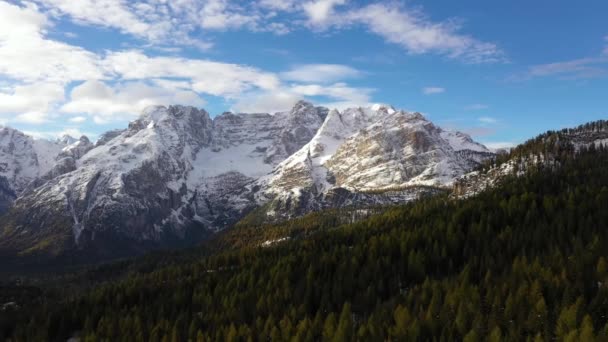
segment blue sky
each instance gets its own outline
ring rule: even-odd
[[[608,105],[608,24],[605,19],[608,8],[607,1],[586,1],[584,7],[571,1],[513,1],[503,2],[472,0],[448,1],[267,0],[247,1],[221,0],[130,0],[60,0],[0,1],[0,122],[38,136],[53,137],[62,133],[96,135],[108,129],[126,126],[146,105],[179,103],[204,107],[214,116],[226,110],[251,112],[286,110],[300,98],[331,107],[363,106],[379,102],[422,113],[442,127],[461,130],[492,147],[517,143],[548,129],[567,127],[606,117]]]

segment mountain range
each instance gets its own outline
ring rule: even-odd
[[[605,208],[608,197],[608,121],[595,121],[573,128],[547,132],[509,150],[492,155],[473,170],[455,179],[445,177],[445,167],[435,167],[413,182],[391,168],[395,154],[412,161],[410,151],[383,153],[374,146],[379,142],[393,141],[392,149],[412,148],[407,139],[373,138],[369,126],[351,135],[343,125],[331,135],[339,142],[335,149],[322,128],[332,113],[320,112],[326,119],[308,143],[265,173],[246,184],[233,198],[257,188],[250,200],[259,204],[235,225],[227,225],[197,247],[176,251],[161,251],[114,262],[76,267],[57,260],[41,268],[22,262],[7,270],[10,259],[2,257],[0,291],[0,340],[12,341],[63,340],[260,340],[292,340],[373,341],[390,340],[425,341],[434,339],[471,341],[534,340],[606,341],[608,337],[608,263],[606,257],[608,216]],[[423,162],[444,152],[453,157],[442,165],[459,165],[460,158],[486,152],[480,146],[476,153],[455,149],[461,135],[446,133],[415,114],[391,114],[387,106],[385,114],[371,108],[356,111],[387,118],[385,128],[393,128],[391,115],[404,116],[406,137],[424,127],[428,141],[441,144],[432,149],[414,150]],[[98,140],[98,145],[76,160],[76,170],[56,177],[70,179],[98,146],[115,146],[114,139],[128,145],[124,131]],[[409,200],[401,195],[415,187],[440,193],[396,206],[366,207],[371,199],[386,203]],[[287,204],[292,202],[325,205],[330,208],[280,222],[268,222],[299,213]],[[338,187],[351,194],[349,207],[336,209],[328,199]],[[102,247],[97,237],[74,248],[83,251]],[[191,171],[206,165],[220,167],[220,163],[206,164],[194,158],[186,168]],[[20,193],[12,212],[30,195],[30,184]],[[162,121],[143,119],[144,130],[158,129]],[[292,168],[301,170],[288,187],[284,178]],[[368,143],[358,149],[357,136],[365,136]],[[221,148],[204,156],[221,158]],[[338,176],[342,162],[351,172]],[[116,199],[123,197],[121,188],[110,194]],[[435,186],[452,182],[450,191]],[[437,184],[426,175],[437,173]],[[31,215],[47,209],[42,204]],[[368,177],[367,168],[379,177]],[[368,152],[378,159],[367,161]],[[350,153],[339,152],[348,145]],[[80,234],[89,234],[87,225]],[[64,256],[77,257],[66,250]],[[413,167],[404,162],[405,171]],[[77,146],[87,145],[83,138]],[[200,180],[204,171],[195,173]],[[32,234],[24,228],[22,235]]]
[[[322,209],[348,207],[366,207],[407,202],[420,196],[453,186],[456,180],[496,155],[464,133],[441,129],[419,113],[409,113],[386,105],[340,110],[331,110],[300,101],[289,111],[274,113],[224,113],[213,118],[204,110],[185,106],[154,106],[147,109],[125,129],[106,132],[94,143],[84,136],[78,139],[66,136],[54,141],[34,139],[16,130],[5,127],[0,130],[0,210],[5,212],[0,221],[0,252],[10,255],[31,256],[59,256],[71,251],[103,258],[136,254],[150,249],[193,244],[209,235],[229,227],[254,210],[266,221],[284,220]]]

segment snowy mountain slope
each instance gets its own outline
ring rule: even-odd
[[[54,142],[42,139],[35,139],[17,130],[7,127],[0,126],[0,177],[4,177],[11,190],[17,194],[24,190],[29,183],[47,172],[55,165],[55,159],[66,145],[61,142]]]
[[[270,209],[271,213],[283,213],[289,216],[317,208],[327,207],[327,201],[334,202],[330,195],[336,193],[335,189],[343,189],[352,195],[370,192],[379,192],[403,188],[402,198],[414,198],[407,189],[418,186],[445,187],[451,185],[456,178],[469,171],[483,159],[491,157],[492,153],[463,133],[445,131],[434,125],[418,113],[409,113],[386,106],[377,105],[369,108],[351,108],[342,112],[332,110],[319,130],[309,143],[278,166],[273,173],[259,180],[259,187],[265,190],[257,197],[261,202],[272,200],[279,209]],[[292,213],[285,209],[290,206],[297,209]]]
[[[64,136],[61,141],[71,142],[70,144],[62,148],[61,152],[56,157],[52,168],[29,183],[23,192],[25,194],[30,192],[36,188],[42,185],[46,182],[66,173],[73,171],[77,168],[77,161],[95,146],[86,136],[82,136],[77,140],[68,136]]]
[[[245,186],[273,168],[291,150],[301,148],[321,125],[326,110],[301,102],[289,112],[271,114],[241,114],[225,113],[212,120],[207,112],[190,107],[174,106],[149,108],[124,131],[108,134],[93,148],[88,144],[83,149],[72,146],[63,152],[87,152],[79,159],[75,159],[75,167],[73,171],[51,177],[44,183],[19,198],[10,214],[8,223],[1,227],[4,240],[22,248],[38,241],[53,240],[57,230],[62,230],[61,245],[83,248],[92,244],[109,246],[116,240],[128,241],[132,245],[170,245],[173,241],[195,239],[190,234],[202,234],[222,228],[236,220],[255,203],[249,194],[245,194]]]

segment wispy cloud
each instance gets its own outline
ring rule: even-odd
[[[497,123],[498,120],[496,118],[485,116],[478,118],[478,121],[485,124],[492,124]]]
[[[87,119],[86,117],[82,116],[76,116],[69,119],[68,120],[69,122],[74,123],[82,123],[86,121]]]
[[[483,110],[489,108],[489,106],[484,104],[476,103],[477,104],[473,104],[465,106],[465,110]]]
[[[252,92],[238,98],[232,107],[233,110],[239,112],[273,112],[290,109],[298,100],[308,98],[314,98],[324,102],[323,105],[329,108],[340,108],[362,106],[366,106],[370,104],[371,100],[371,95],[375,89],[367,88],[352,87],[347,84],[342,82],[330,84],[294,84],[287,86],[283,86],[276,90]]]
[[[519,81],[545,77],[557,77],[563,79],[585,79],[603,77],[608,76],[608,36],[604,40],[605,46],[599,55],[591,57],[586,57],[577,59],[534,65],[529,67],[525,72],[511,76],[508,80],[515,81]]]
[[[213,0],[199,1],[194,0],[168,1],[143,0],[139,1],[109,0],[100,1],[92,0],[33,0],[44,10],[56,17],[67,17],[81,25],[97,26],[116,29],[125,34],[146,40],[151,44],[192,46],[207,50],[213,46],[213,42],[197,33],[198,29],[207,32],[245,29],[258,32],[272,32],[280,35],[290,32],[287,24],[276,20],[271,12],[262,9],[271,9],[255,2],[247,4],[235,1],[221,0]],[[269,4],[279,2],[270,0],[265,2]],[[283,9],[280,6],[271,10]]]
[[[566,78],[578,79],[585,78],[593,78],[607,75],[606,65],[608,64],[608,56],[605,57],[589,58],[584,58],[573,60],[537,65],[530,67],[527,75],[532,78],[537,77],[558,76]]]
[[[328,82],[333,82],[360,76],[361,72],[349,66],[336,64],[308,64],[306,65],[299,65],[286,72],[281,73],[280,75],[284,80],[303,82],[319,82],[323,83]]]
[[[376,3],[358,9],[352,10],[344,15],[345,19],[338,17],[334,19],[339,26],[344,22],[365,25],[370,31],[382,37],[388,42],[399,45],[409,53],[414,54],[433,53],[445,56],[452,59],[458,59],[468,63],[478,63],[501,62],[505,60],[504,53],[496,44],[478,40],[471,36],[458,32],[462,29],[457,20],[450,20],[443,22],[435,22],[419,9],[411,9],[392,3],[385,4],[381,3]]]
[[[445,88],[439,87],[425,87],[423,88],[422,89],[422,93],[425,95],[430,95],[443,93],[445,92]]]
[[[314,0],[312,1],[307,1],[303,3],[302,8],[308,17],[308,21],[309,25],[315,27],[328,25],[328,23],[334,16],[334,7],[345,4],[346,0]]]
[[[86,136],[90,139],[95,139],[97,136],[97,134],[90,132],[82,132],[79,128],[73,127],[64,127],[54,130],[24,130],[23,132],[28,135],[36,139],[49,139],[51,140],[56,139],[64,135],[68,135],[73,137],[78,138],[82,136]]]

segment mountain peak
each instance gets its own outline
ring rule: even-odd
[[[70,145],[77,141],[77,139],[68,134],[62,134],[57,140],[57,142],[66,145]]]
[[[157,105],[146,107],[137,119],[129,123],[129,130],[136,132],[145,128],[152,128],[156,127],[160,124],[164,127],[173,127],[182,126],[188,130],[201,126],[210,127],[212,123],[210,116],[204,109],[199,109],[192,106],[174,105],[166,106]]]
[[[378,103],[371,106],[371,109],[375,111],[383,111],[389,114],[392,114],[396,112],[396,109],[391,105]]]
[[[313,108],[314,106],[313,104],[307,101],[303,100],[300,100],[296,102],[292,108],[291,112],[296,112],[301,110],[305,108]]]

